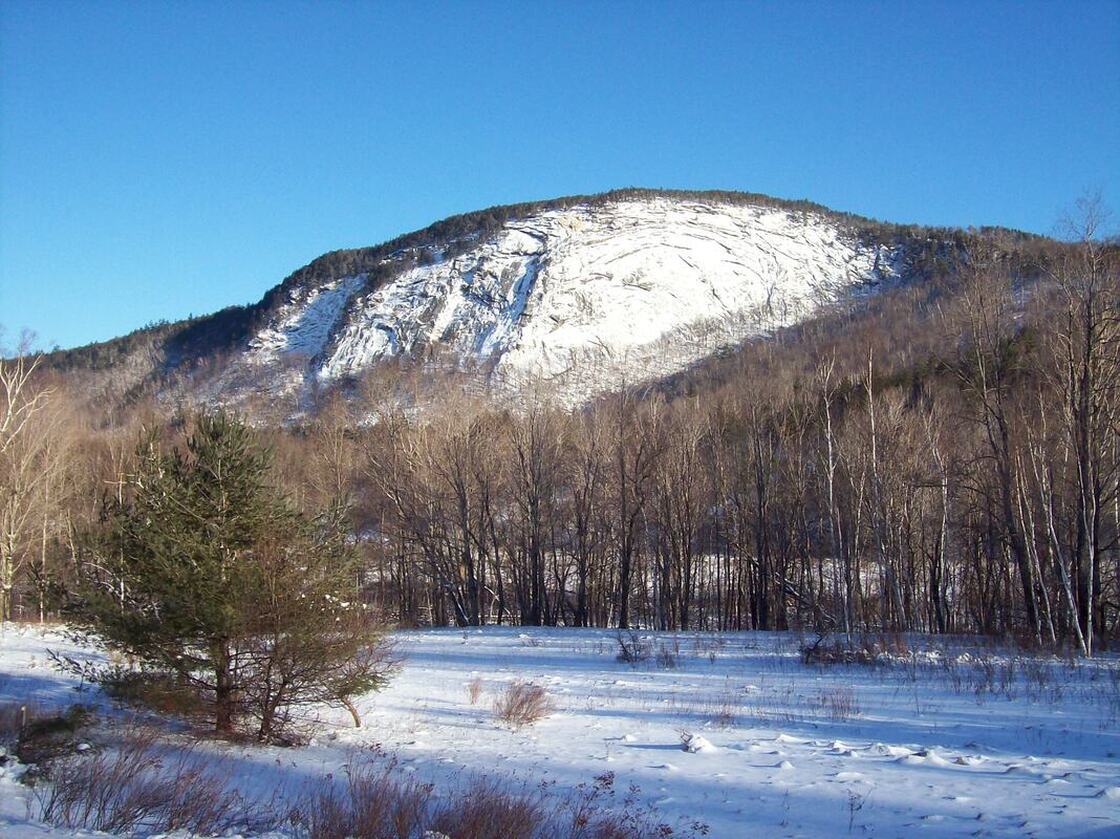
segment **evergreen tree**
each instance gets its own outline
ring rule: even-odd
[[[300,512],[269,483],[270,457],[245,423],[222,413],[200,417],[184,451],[164,452],[152,435],[142,441],[128,491],[107,503],[101,527],[89,536],[79,562],[79,591],[73,614],[79,629],[106,647],[131,656],[151,670],[173,674],[212,697],[216,731],[230,733],[240,715],[256,717],[261,737],[271,737],[293,703],[334,700],[351,708],[350,696],[381,686],[390,664],[380,634],[357,598],[358,562],[346,539],[341,507],[312,520]]]

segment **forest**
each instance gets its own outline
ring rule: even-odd
[[[514,404],[487,398],[449,376],[440,401],[419,411],[402,398],[407,372],[380,370],[342,392],[325,393],[315,414],[295,424],[256,428],[275,459],[274,479],[307,511],[344,504],[350,536],[361,558],[353,589],[388,622],[402,626],[506,624],[709,630],[794,628],[845,641],[883,632],[970,633],[1011,638],[1028,647],[1067,648],[1083,655],[1115,645],[1120,629],[1120,271],[1116,245],[1099,238],[1099,210],[1089,207],[1071,244],[1024,245],[998,235],[972,240],[967,253],[936,276],[835,308],[805,324],[744,346],[663,383],[627,383],[578,410],[559,407],[542,382]],[[107,500],[126,492],[142,433],[157,435],[169,449],[181,446],[209,407],[168,404],[155,397],[110,405],[28,350],[11,354],[0,369],[0,619],[44,620],[62,615],[85,535],[103,517]]]

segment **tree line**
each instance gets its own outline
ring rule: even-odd
[[[314,419],[298,427],[257,431],[274,453],[276,479],[299,506],[315,511],[346,498],[349,531],[362,562],[353,576],[354,593],[394,623],[472,626],[493,623],[721,630],[802,628],[845,634],[910,631],[1007,635],[1031,645],[1066,646],[1086,655],[1114,643],[1120,626],[1120,285],[1115,247],[1100,242],[1095,210],[1088,208],[1076,244],[1054,249],[1028,276],[1012,251],[973,243],[965,259],[941,276],[820,319],[815,326],[752,345],[669,388],[620,387],[580,410],[559,407],[543,386],[512,407],[461,394],[414,411],[383,380],[365,382],[362,399],[328,398]],[[6,408],[0,426],[5,488],[0,553],[4,608],[28,616],[48,614],[73,573],[74,533],[98,517],[104,496],[125,486],[135,470],[136,425],[147,423],[172,442],[190,422],[149,406],[100,429],[59,378],[27,376],[26,361],[5,362]],[[31,426],[18,420],[29,411],[40,418]]]

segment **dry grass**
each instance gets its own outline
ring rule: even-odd
[[[467,685],[467,690],[469,702],[472,706],[477,704],[482,692],[483,686],[481,678],[475,676]]]
[[[276,796],[268,805],[253,806],[229,785],[233,771],[194,751],[194,745],[170,745],[157,730],[132,722],[124,727],[118,740],[102,748],[52,761],[49,774],[35,789],[40,818],[59,828],[95,830],[121,835],[180,833],[184,835],[223,835],[284,830],[307,839],[415,839],[440,836],[469,839],[641,839],[679,834],[656,822],[652,808],[638,808],[633,787],[621,801],[616,796],[611,772],[564,793],[550,786],[518,787],[499,777],[471,778],[442,791],[399,770],[396,761],[378,749],[353,753],[340,777],[327,775],[294,800]],[[695,824],[691,836],[706,835]]]
[[[839,722],[846,721],[859,717],[861,713],[861,709],[855,693],[852,688],[845,686],[821,688],[814,704],[831,720]]]
[[[529,682],[517,680],[508,685],[494,700],[493,709],[496,717],[516,728],[531,724],[551,714],[555,708],[546,690],[542,687]]]
[[[656,664],[659,669],[676,669],[678,665],[679,645],[676,645],[672,648],[664,644],[659,644],[656,657]]]
[[[446,790],[438,791],[399,772],[395,760],[376,752],[352,756],[345,769],[345,783],[328,778],[292,812],[290,822],[299,835],[312,839],[409,839],[445,837],[456,839],[639,839],[677,835],[667,825],[657,824],[649,811],[638,810],[629,796],[621,802],[616,800],[613,773],[607,773],[562,795],[548,786],[511,788],[499,778],[478,777]],[[698,824],[691,835],[705,835],[705,827]]]
[[[714,664],[723,648],[725,644],[725,640],[717,635],[699,636],[693,638],[691,643],[693,656],[699,658],[707,658],[710,664]]]
[[[445,801],[437,808],[429,829],[456,839],[496,839],[500,837],[532,837],[541,835],[550,818],[541,793],[523,795],[504,789],[500,783],[492,779],[482,778],[465,790]]]
[[[230,772],[193,758],[193,746],[173,747],[162,742],[156,730],[131,721],[122,728],[119,741],[106,748],[52,760],[46,771],[47,783],[35,786],[41,819],[57,827],[105,831],[111,833],[134,833],[141,829],[153,832],[185,831],[192,834],[220,835],[242,825],[269,826],[275,821],[249,811],[238,793],[227,788]]]
[[[324,779],[293,814],[293,821],[309,839],[405,839],[422,835],[429,820],[433,787],[397,772],[395,759],[384,762],[365,760],[352,756],[344,771],[346,782],[340,787],[329,778]]]
[[[707,710],[707,716],[712,725],[718,728],[726,728],[738,726],[743,710],[742,697],[732,689],[727,689],[712,699]]]

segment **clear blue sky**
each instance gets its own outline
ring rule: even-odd
[[[1120,2],[937,3],[457,2],[440,3],[36,2],[0,2],[0,321],[10,333],[33,327],[46,347],[107,338],[144,324],[254,301],[290,271],[329,249],[373,244],[457,212],[498,204],[632,185],[737,189],[801,198],[887,220],[954,225],[998,224],[1047,233],[1063,209],[1090,188],[1120,212]]]

